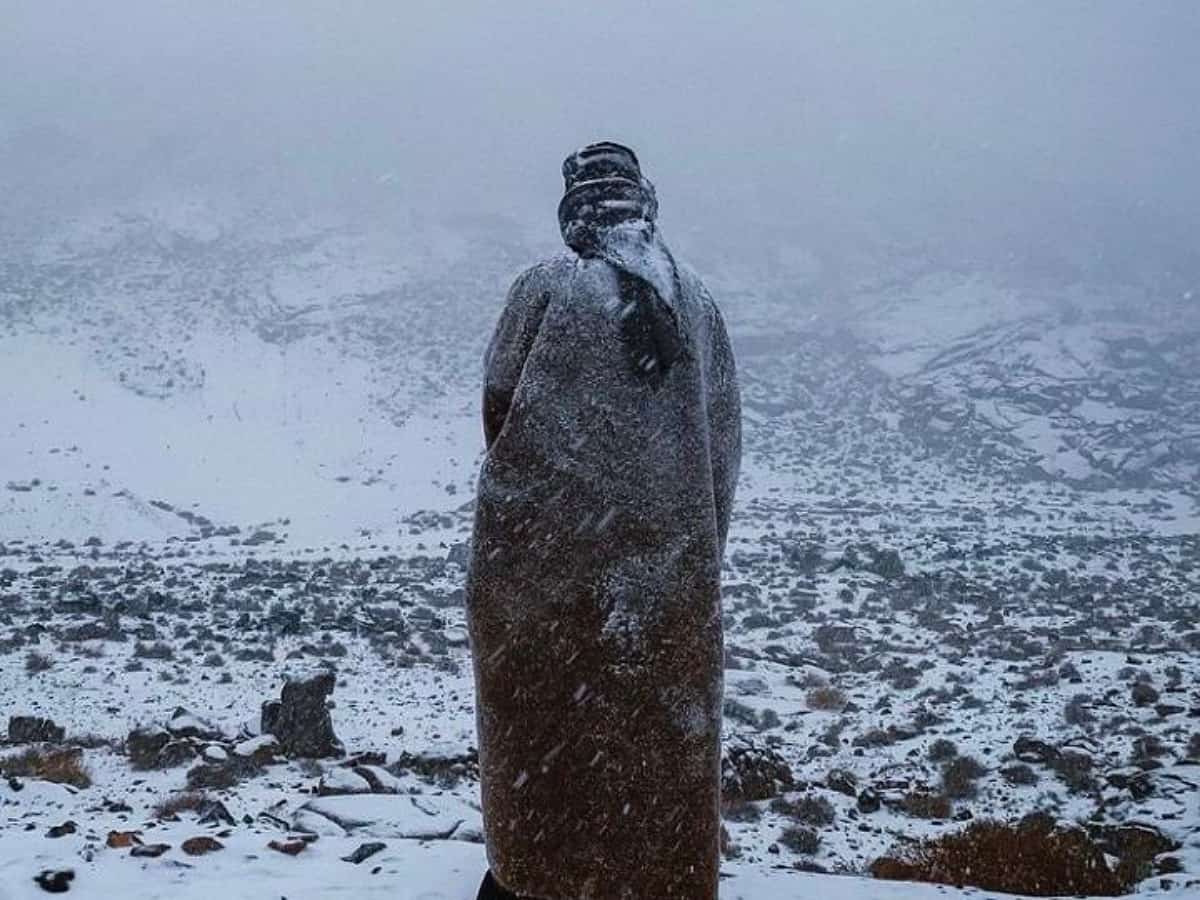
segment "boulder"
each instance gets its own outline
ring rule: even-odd
[[[345,754],[343,745],[334,732],[331,716],[326,701],[334,688],[336,679],[332,672],[326,671],[302,680],[288,680],[283,687],[280,700],[263,703],[261,718],[261,731],[275,736],[283,753],[290,757],[317,758],[339,757]]]

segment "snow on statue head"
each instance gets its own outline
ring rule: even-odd
[[[565,243],[583,257],[598,256],[604,232],[625,225],[644,230],[651,236],[658,211],[658,205],[654,185],[642,175],[636,154],[631,149],[613,142],[603,141],[590,144],[574,152],[565,159],[562,169],[565,185],[565,192],[558,209],[560,227]]]

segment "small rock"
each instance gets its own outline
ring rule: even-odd
[[[135,845],[131,850],[129,855],[133,857],[142,858],[156,858],[161,856],[170,849],[170,845],[163,843],[156,843],[154,844]]]
[[[76,822],[69,820],[60,825],[51,827],[48,831],[46,836],[49,838],[57,838],[76,833],[77,827]]]
[[[191,856],[198,856],[224,849],[224,845],[212,837],[206,836],[197,836],[186,840],[180,845],[183,852]]]
[[[117,849],[129,848],[138,845],[142,843],[139,832],[133,831],[110,831],[107,836],[106,843],[106,847]]]
[[[197,821],[202,824],[234,826],[236,822],[232,815],[221,801],[213,799],[207,799],[197,806],[196,811],[198,815]]]
[[[386,848],[386,844],[382,842],[369,842],[361,845],[354,851],[350,854],[341,858],[344,861],[355,864],[360,864],[381,851]]]
[[[73,870],[62,870],[56,871],[44,870],[32,879],[45,891],[51,893],[64,893],[69,890],[70,882],[74,880],[75,874]]]
[[[299,838],[291,838],[286,840],[282,840],[274,839],[269,842],[268,847],[278,852],[291,856],[295,856],[305,850],[307,842]]]

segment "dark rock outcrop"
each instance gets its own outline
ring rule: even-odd
[[[263,704],[261,718],[261,731],[275,735],[283,754],[290,757],[315,758],[339,757],[344,755],[344,747],[334,732],[331,716],[326,701],[336,682],[335,674],[327,671],[302,680],[290,680],[285,683],[278,701],[268,701]]]

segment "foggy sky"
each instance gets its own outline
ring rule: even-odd
[[[502,214],[553,233],[563,154],[589,140],[608,137],[633,145],[659,189],[665,228],[711,242],[783,234],[819,244],[871,240],[955,245],[957,254],[1012,254],[1045,244],[1110,255],[1137,244],[1166,244],[1184,254],[1200,219],[1200,5],[1184,0],[1070,0],[838,2],[494,2],[309,2],[89,0],[0,0],[0,188],[36,208],[118,205],[149,189],[180,186],[286,208],[391,208],[431,215]]]

